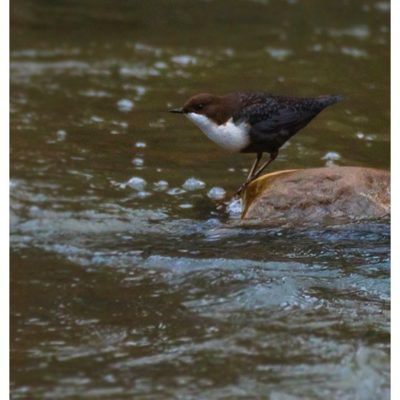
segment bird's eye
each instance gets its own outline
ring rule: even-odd
[[[201,103],[196,105],[196,109],[199,110],[203,109],[204,105],[204,104]]]

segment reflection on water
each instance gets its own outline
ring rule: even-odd
[[[347,100],[324,113],[288,143],[273,166],[274,170],[327,165],[355,165],[389,168],[389,3],[380,1],[237,1],[234,8],[228,1],[156,1],[115,3],[108,0],[60,3],[43,0],[17,0],[12,3],[11,78],[11,272],[12,300],[11,385],[13,398],[154,398],[268,398],[273,400],[304,399],[389,399],[389,228],[386,221],[325,227],[283,228],[241,227],[220,207],[246,175],[251,156],[225,154],[185,120],[172,118],[166,111],[200,90],[221,93],[237,89],[262,89],[281,94],[314,95],[329,93],[342,93]]]

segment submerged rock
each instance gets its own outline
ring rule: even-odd
[[[371,168],[353,167],[326,167],[324,168],[279,171],[262,176],[250,184],[244,194],[244,206],[242,214],[242,220],[259,222],[271,225],[286,223],[307,224],[332,223],[336,222],[382,218],[390,216],[390,172]]]

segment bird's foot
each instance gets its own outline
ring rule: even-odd
[[[234,195],[234,197],[241,197],[242,194],[245,189],[246,189],[248,185],[251,181],[245,181],[237,190]]]

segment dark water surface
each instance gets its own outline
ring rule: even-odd
[[[259,398],[275,400],[312,399],[389,399],[389,226],[382,222],[334,227],[286,229],[245,228],[232,225],[208,191],[217,186],[230,193],[242,182],[253,156],[225,154],[188,121],[164,112],[171,106],[180,106],[188,96],[200,91],[222,93],[237,89],[263,89],[279,94],[312,95],[335,93],[346,95],[345,101],[325,111],[285,147],[271,170],[322,166],[332,164],[389,168],[389,2],[373,0],[305,1],[86,1],[14,0],[11,5],[11,334],[11,387],[13,399],[214,399]],[[190,176],[197,179],[193,183],[182,186]]]

